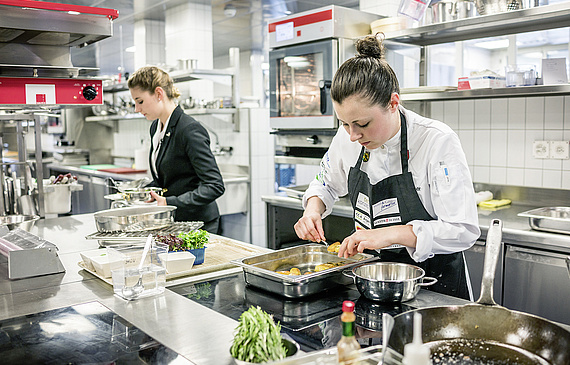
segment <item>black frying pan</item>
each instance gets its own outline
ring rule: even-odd
[[[406,312],[396,316],[394,326],[389,341],[389,346],[402,355],[405,344],[413,341],[413,313],[418,312],[422,315],[423,341],[430,348],[433,363],[438,365],[455,364],[518,364],[522,365],[533,364],[566,365],[570,364],[570,332],[558,325],[540,317],[507,309],[496,304],[493,299],[493,284],[502,235],[502,221],[493,219],[487,235],[483,277],[480,297],[476,303],[459,306],[450,306],[426,308]],[[568,303],[552,303],[552,305],[565,305]]]

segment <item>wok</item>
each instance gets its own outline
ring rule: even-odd
[[[422,316],[423,342],[430,348],[432,359],[439,359],[438,364],[442,365],[455,363],[470,364],[536,364],[565,365],[570,364],[570,332],[558,325],[540,317],[507,309],[496,304],[493,299],[493,284],[502,235],[502,221],[493,220],[489,229],[486,244],[483,278],[480,298],[475,303],[462,306],[449,306],[426,308],[406,312],[396,316],[393,330],[388,345],[398,353],[403,354],[404,345],[413,341],[413,314],[418,311]]]

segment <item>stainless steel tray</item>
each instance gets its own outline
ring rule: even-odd
[[[519,213],[518,216],[529,218],[529,224],[532,229],[543,231],[566,234],[570,234],[570,207],[543,207]]]
[[[308,244],[279,250],[270,253],[253,256],[231,261],[231,263],[242,267],[246,283],[253,286],[290,298],[299,298],[315,294],[340,285],[349,285],[353,283],[353,279],[342,274],[343,271],[362,263],[373,261],[379,258],[368,254],[358,254],[348,259],[340,258],[335,254],[329,253],[324,245]],[[314,270],[315,266],[328,262],[336,263],[345,262],[340,266],[336,266],[330,269],[299,276],[290,276],[277,273],[276,271],[288,270],[293,267],[299,268],[302,272]]]
[[[176,235],[181,232],[189,232],[200,228],[203,226],[203,222],[199,221],[191,221],[189,222],[173,222],[169,225],[165,227],[152,230],[129,232],[97,232],[90,234],[85,237],[87,239],[98,239],[100,247],[105,247],[109,245],[124,244],[129,244],[144,241],[149,234],[160,235],[172,234]]]

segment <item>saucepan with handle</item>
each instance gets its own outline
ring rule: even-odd
[[[447,306],[426,308],[409,311],[396,316],[393,330],[389,342],[389,347],[402,354],[405,345],[413,340],[413,313],[418,312],[422,315],[423,343],[430,347],[432,359],[436,356],[439,364],[460,363],[468,358],[470,363],[485,364],[534,364],[565,365],[570,364],[570,332],[560,325],[537,316],[507,309],[496,304],[493,299],[493,289],[494,275],[501,247],[502,231],[502,221],[495,219],[491,222],[486,241],[484,268],[480,297],[477,302],[461,306]]]

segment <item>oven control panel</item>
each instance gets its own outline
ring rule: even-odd
[[[0,105],[103,105],[102,85],[102,81],[93,79],[61,78],[29,78],[7,77],[0,77]]]

